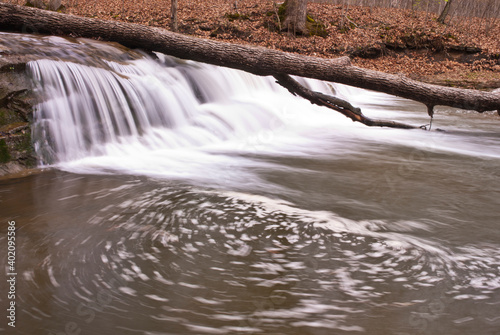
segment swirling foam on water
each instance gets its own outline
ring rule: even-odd
[[[354,221],[328,212],[304,210],[283,201],[243,193],[211,191],[181,186],[168,186],[155,188],[119,202],[116,206],[103,208],[88,221],[89,226],[104,228],[99,236],[80,235],[61,239],[57,247],[72,246],[65,262],[56,255],[46,257],[42,266],[54,288],[66,287],[74,290],[58,298],[63,306],[71,295],[87,303],[95,302],[95,293],[111,289],[119,301],[101,312],[119,319],[128,317],[123,312],[138,306],[148,311],[148,318],[200,333],[264,332],[291,327],[336,329],[340,331],[366,331],[362,323],[352,323],[370,308],[392,307],[396,302],[387,299],[400,289],[413,293],[405,304],[418,304],[423,290],[433,290],[440,285],[446,285],[446,294],[456,301],[490,299],[499,285],[500,252],[493,248],[462,247],[451,251],[436,242],[416,237],[418,231],[433,229],[423,222]],[[33,272],[26,271],[24,278],[35,283]],[[123,319],[123,331],[132,330]],[[30,310],[31,315],[41,315],[35,310]],[[87,268],[93,263],[96,271]]]

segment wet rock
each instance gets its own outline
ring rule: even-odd
[[[18,172],[23,169],[35,166],[36,160],[31,142],[31,135],[30,122],[32,119],[32,107],[37,102],[32,92],[32,84],[26,73],[26,63],[29,59],[23,56],[3,55],[0,59],[0,176],[6,174]]]

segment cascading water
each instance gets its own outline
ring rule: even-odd
[[[224,167],[244,164],[243,160],[235,161],[229,157],[212,153],[219,150],[255,151],[256,146],[270,148],[269,144],[278,144],[281,135],[296,142],[307,125],[331,125],[353,127],[347,119],[321,108],[311,108],[309,102],[293,96],[268,77],[259,77],[242,72],[189,61],[184,61],[158,54],[158,59],[145,58],[124,62],[105,61],[98,63],[99,67],[65,61],[45,59],[29,63],[29,70],[38,90],[47,98],[36,107],[34,132],[35,148],[43,164],[56,164],[61,168],[79,173],[90,167],[94,172],[116,170],[133,173],[140,171],[148,175],[207,178],[207,171],[213,170],[207,179],[213,179]],[[298,78],[306,85],[330,94],[334,93],[334,87],[321,82]]]
[[[186,171],[185,154],[191,150],[202,156],[204,148],[223,143],[238,147],[247,146],[250,136],[265,137],[267,132],[274,133],[291,125],[286,115],[308,106],[305,102],[295,98],[268,78],[254,76],[238,71],[178,60],[160,54],[161,61],[146,58],[130,62],[126,64],[107,61],[107,67],[100,68],[63,61],[43,60],[29,63],[29,69],[40,91],[49,98],[37,106],[35,128],[36,149],[43,163],[56,163],[63,164],[85,159],[89,162],[95,157],[94,164],[112,157],[124,164],[123,159],[138,160],[146,157],[157,157],[144,165],[160,165],[157,171],[167,175]],[[161,165],[178,154],[183,161],[180,166],[171,160],[166,167]],[[208,157],[192,157],[194,161]]]
[[[403,145],[431,142],[434,150],[476,152],[475,148],[463,140],[458,149],[451,136],[447,138],[435,133],[425,134],[406,131],[404,137],[399,136],[400,130],[370,129],[354,123],[333,111],[312,105],[303,99],[295,97],[275,83],[272,77],[258,77],[243,72],[189,61],[184,61],[159,54],[157,60],[146,57],[125,62],[101,61],[92,66],[66,61],[44,59],[29,63],[29,70],[39,90],[47,99],[36,107],[34,133],[36,150],[43,164],[55,164],[64,169],[75,172],[115,170],[134,174],[140,171],[147,175],[176,176],[204,178],[212,168],[211,179],[227,166],[235,168],[245,162],[241,159],[235,160],[226,155],[213,155],[214,151],[249,153],[267,150],[285,152],[297,150],[297,146],[308,146],[307,151],[321,151],[325,143],[319,134],[351,141],[351,147],[359,146],[358,139]],[[364,108],[365,114],[394,119],[401,118],[401,112],[392,112],[388,103],[398,104],[405,100],[391,100],[385,95],[317,81],[298,78],[304,85],[327,94],[337,94],[359,106],[370,102],[369,108]],[[418,125],[428,122],[418,108],[416,112],[402,114],[406,119]],[[500,151],[489,148],[484,156],[498,156]],[[382,108],[376,106],[378,100]]]
[[[142,150],[174,149],[179,147],[200,146],[265,129],[272,118],[278,120],[278,116],[273,109],[258,103],[236,104],[238,89],[248,89],[247,95],[277,89],[266,79],[255,78],[239,73],[229,73],[228,77],[223,77],[228,70],[208,68],[198,64],[189,64],[169,67],[149,59],[144,59],[128,65],[109,62],[110,70],[60,61],[42,60],[30,64],[30,70],[41,88],[51,99],[39,105],[35,114],[37,118],[37,131],[43,132],[42,138],[50,138],[52,143],[39,143],[43,158],[47,159],[43,151],[52,151],[50,161],[67,161],[83,157],[110,154],[110,146],[133,145],[143,146]],[[242,84],[245,80],[249,81],[246,87]],[[216,72],[209,75],[208,71]]]
[[[19,334],[47,333],[124,334],[401,334],[494,334],[499,326],[500,284],[500,235],[498,227],[500,151],[497,115],[443,109],[436,111],[434,127],[446,130],[429,132],[365,127],[294,96],[268,78],[160,55],[153,58],[94,41],[11,36],[12,45],[25,51],[33,44],[45,58],[29,63],[28,69],[43,100],[34,110],[34,141],[42,163],[56,168],[20,180],[0,181],[0,223],[15,219],[18,226],[19,298]],[[382,94],[299,78],[304,84],[317,91],[341,96],[361,108],[366,115],[420,125],[428,122],[425,106]],[[0,244],[6,243],[6,235],[0,235]]]

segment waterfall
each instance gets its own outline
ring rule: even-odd
[[[161,61],[146,58],[125,64],[107,62],[109,68],[100,68],[63,61],[45,59],[29,63],[29,70],[38,88],[48,99],[37,106],[35,113],[35,134],[37,150],[44,163],[63,162],[85,157],[109,154],[112,147],[122,144],[139,145],[148,150],[204,145],[268,128],[280,122],[277,109],[258,99],[281,90],[271,79],[254,76],[238,71],[191,62],[183,62],[164,56]]]
[[[295,144],[309,141],[296,136],[309,124],[314,123],[314,134],[320,126],[329,127],[333,124],[352,127],[352,122],[324,108],[315,107],[305,100],[294,96],[277,84],[272,77],[260,77],[240,71],[175,58],[159,54],[157,59],[146,57],[122,62],[102,59],[98,62],[75,61],[47,59],[29,62],[28,70],[43,101],[35,107],[33,132],[34,144],[42,165],[56,165],[60,168],[77,172],[115,171],[176,176],[190,173],[197,175],[209,165],[216,171],[236,164],[226,155],[213,155],[214,148],[221,145],[235,149],[258,149],[279,143],[280,134]],[[335,89],[332,85],[318,81],[296,78],[309,88],[333,94]],[[295,145],[290,150],[298,150]]]

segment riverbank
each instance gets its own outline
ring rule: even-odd
[[[217,0],[209,2],[179,0],[178,8],[179,32],[199,37],[237,43],[256,45],[291,52],[328,58],[350,56],[354,65],[383,72],[402,74],[417,80],[449,86],[483,89],[492,89],[500,87],[500,40],[493,36],[500,36],[500,21],[491,19],[456,17],[445,25],[437,23],[435,15],[424,12],[386,8],[350,6],[346,9],[338,5],[319,3],[308,3],[308,11],[312,18],[321,24],[321,36],[296,36],[280,31],[280,23],[277,17],[279,2],[267,0],[253,0],[239,1],[236,9],[235,1]],[[159,1],[147,0],[139,2],[127,0],[119,1],[88,0],[83,3],[76,1],[66,1],[61,11],[65,13],[95,18],[136,23],[170,29],[170,1]],[[18,0],[9,3],[25,4],[25,0]]]
[[[22,55],[10,55],[4,53],[1,44],[0,47],[0,79],[0,176],[8,174],[18,173],[26,169],[36,166],[36,160],[31,140],[31,129],[30,125],[31,119],[32,109],[36,101],[32,91],[31,80],[27,77],[25,67],[30,58]]]

